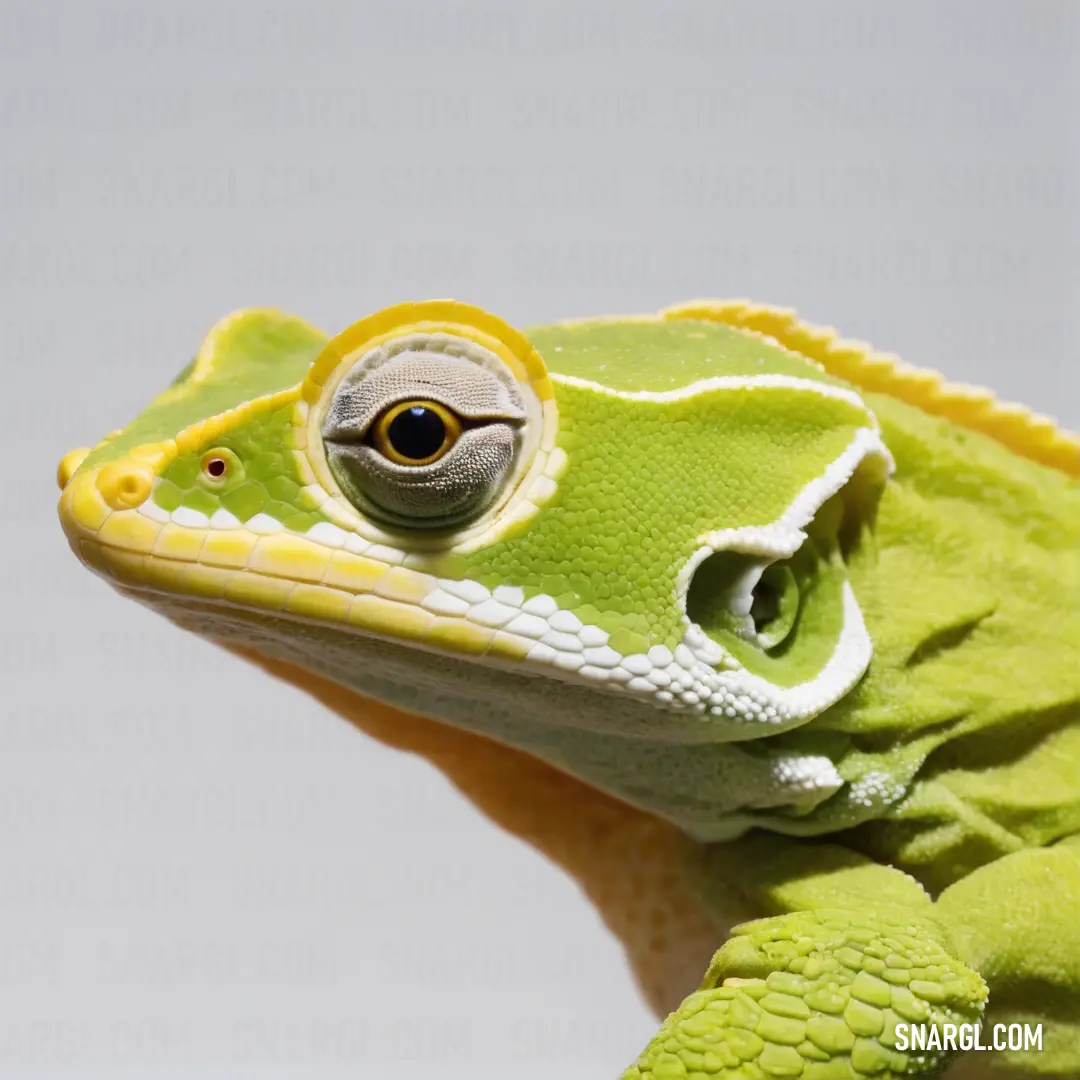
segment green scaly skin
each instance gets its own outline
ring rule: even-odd
[[[194,631],[325,676],[364,695],[495,738],[674,825],[703,845],[698,887],[719,921],[734,910],[762,916],[733,930],[697,990],[668,1019],[625,1078],[937,1077],[953,1054],[903,1050],[898,1024],[959,1024],[1041,1023],[1043,1050],[995,1053],[994,1062],[1018,1076],[1080,1075],[1080,485],[1074,478],[895,398],[846,384],[800,354],[736,327],[694,319],[605,320],[531,328],[525,338],[475,309],[438,304],[384,311],[332,340],[279,312],[245,312],[219,327],[195,364],[124,430],[62,466],[61,516],[76,553],[120,588]],[[442,531],[382,522],[345,498],[321,446],[336,379],[385,342],[420,334],[415,350],[433,350],[441,332],[514,382],[527,406],[514,468],[475,519]],[[755,566],[771,591],[746,621]]]

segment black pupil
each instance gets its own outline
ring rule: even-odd
[[[445,423],[435,411],[424,406],[417,405],[404,410],[395,417],[390,424],[387,434],[389,441],[394,450],[403,457],[413,460],[421,460],[432,456],[441,448],[446,436]]]
[[[221,477],[225,471],[225,462],[220,459],[211,459],[207,465],[207,469],[210,475],[214,477]]]

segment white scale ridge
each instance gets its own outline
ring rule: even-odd
[[[623,656],[609,645],[610,635],[599,626],[584,623],[545,593],[527,600],[520,586],[498,586],[494,591],[472,580],[431,579],[432,587],[419,605],[433,614],[461,618],[513,636],[529,647],[525,662],[542,670],[657,702],[672,710],[697,712],[740,725],[780,728],[808,719],[840,697],[861,677],[870,658],[870,643],[854,595],[846,584],[843,591],[844,625],[835,653],[816,678],[792,688],[778,688],[742,668],[698,627],[688,622],[682,639],[673,650],[656,644],[646,652]],[[202,514],[169,514],[149,501],[141,510],[155,522],[199,523],[214,529],[240,528],[262,535],[280,532],[285,526],[267,514],[257,514],[244,523],[222,508],[208,519]],[[393,549],[359,540],[332,523],[319,523],[305,535],[331,549],[360,549],[372,559]],[[864,792],[867,797],[882,797],[871,781]],[[389,565],[400,564],[400,552],[396,558],[383,560]]]

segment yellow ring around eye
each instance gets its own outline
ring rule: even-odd
[[[448,452],[463,432],[461,421],[455,413],[439,403],[428,400],[408,400],[393,406],[382,413],[375,422],[371,441],[378,452],[395,464],[414,467],[424,466],[436,462]],[[443,439],[437,449],[423,457],[411,457],[394,446],[391,428],[395,421],[411,409],[423,409],[435,414],[443,425]]]

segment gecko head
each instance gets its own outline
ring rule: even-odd
[[[271,311],[240,311],[214,328],[194,361],[138,418],[88,452],[72,452],[61,465],[61,519],[75,553],[118,588],[209,637],[282,659],[429,715],[471,725],[483,709],[502,710],[530,722],[693,741],[751,738],[807,721],[846,694],[866,670],[872,647],[845,570],[844,532],[891,467],[873,416],[858,394],[771,340],[712,320],[667,315],[544,326],[525,335],[479,309],[446,300],[385,308],[329,340],[301,320]]]

